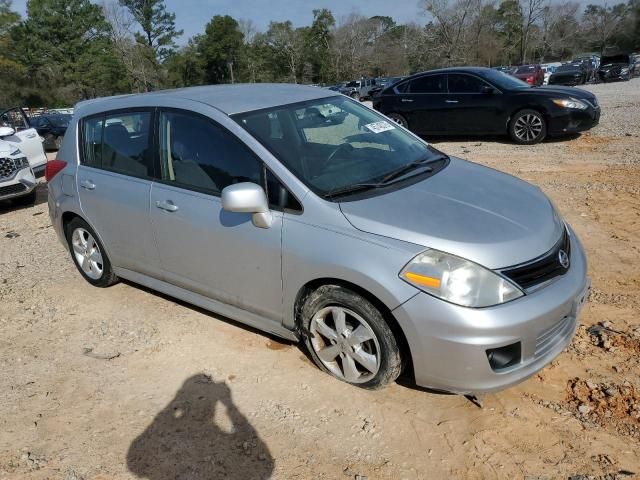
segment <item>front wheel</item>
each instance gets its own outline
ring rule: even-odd
[[[325,285],[312,292],[306,299],[301,311],[304,342],[314,361],[318,367],[336,378],[352,385],[367,389],[378,389],[395,380],[401,374],[402,362],[400,348],[390,327],[379,310],[368,300],[348,289],[338,285]]]
[[[541,113],[535,110],[525,109],[516,113],[511,120],[509,124],[509,133],[512,139],[518,144],[529,145],[541,142],[546,137],[547,131],[546,121]]]
[[[83,220],[77,217],[69,223],[66,229],[66,235],[68,246],[72,256],[74,263],[84,279],[94,286],[99,287],[107,287],[117,282],[118,278],[114,273],[109,259],[103,247],[92,228]]]
[[[360,95],[359,93],[355,92],[350,95],[352,99],[357,100],[355,101],[359,101],[361,100]]]
[[[391,113],[387,115],[389,119],[390,119],[395,123],[403,127],[408,129],[408,122],[406,118],[402,115],[397,113]]]

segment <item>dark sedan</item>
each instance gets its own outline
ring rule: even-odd
[[[581,85],[585,83],[587,79],[587,73],[582,65],[583,64],[574,63],[576,64],[568,64],[557,67],[553,74],[549,77],[548,85],[565,85],[570,86]]]
[[[584,90],[568,87],[533,87],[511,76],[489,68],[467,67],[437,70],[414,75],[385,89],[373,101],[373,107],[401,125],[420,135],[510,135],[515,142],[522,144],[532,144],[540,142],[548,135],[558,135],[586,131],[599,123],[600,108],[594,95]]]
[[[45,114],[35,117],[30,120],[31,126],[36,129],[39,135],[44,138],[43,146],[47,150],[58,150],[62,143],[63,138],[72,116],[68,114]]]
[[[632,75],[633,63],[630,55],[620,54],[619,55],[603,56],[598,71],[598,79],[602,82],[606,82],[620,80],[630,80]]]

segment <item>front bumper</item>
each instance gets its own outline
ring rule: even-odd
[[[551,135],[558,135],[576,133],[586,131],[598,125],[600,118],[601,110],[599,106],[594,108],[590,106],[585,110],[575,110],[563,109],[552,114],[549,119],[548,132]]]
[[[37,187],[37,182],[34,174],[31,168],[23,168],[16,173],[14,177],[7,181],[0,181],[0,200],[8,200],[26,195],[32,192]]]
[[[580,310],[589,293],[590,282],[586,275],[586,259],[581,244],[571,230],[571,268],[562,276],[558,277],[550,284],[532,293],[513,301],[493,307],[474,309],[451,304],[421,292],[392,311],[404,331],[410,347],[416,383],[420,386],[463,394],[478,394],[501,390],[524,380],[540,370],[562,352],[574,336]],[[520,342],[521,358],[517,364],[497,371],[491,368],[487,355],[487,350],[506,346]]]

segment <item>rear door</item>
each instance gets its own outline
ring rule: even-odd
[[[434,134],[447,133],[447,128],[442,120],[449,106],[446,102],[446,74],[431,74],[415,78],[398,86],[397,111],[407,118],[411,130],[420,134]]]
[[[477,76],[463,73],[450,73],[448,77],[448,93],[445,100],[448,106],[446,121],[449,132],[457,135],[485,133],[506,133],[506,116],[502,106],[503,101],[501,92]],[[484,87],[492,88],[492,93],[483,92]]]
[[[83,119],[81,123],[81,162],[76,175],[81,207],[85,217],[99,235],[114,265],[159,278],[160,268],[157,249],[149,217],[149,201],[151,186],[155,172],[152,153],[154,144],[153,125],[154,110],[150,109],[136,109],[109,113]]]
[[[3,139],[16,145],[28,159],[31,166],[34,170],[42,170],[47,160],[43,147],[41,138],[36,130],[30,126],[28,119],[21,108],[14,108],[5,111],[0,114],[0,125],[12,127],[17,132],[13,135]]]
[[[151,219],[158,245],[164,278],[170,283],[219,301],[259,314],[267,321],[282,323],[281,241],[283,212],[273,211],[273,223],[268,229],[254,226],[249,213],[232,213],[222,209],[220,194],[226,186],[241,182],[252,182],[263,186],[264,177],[263,164],[240,140],[211,118],[184,110],[168,109],[161,111],[159,119],[159,135],[161,171],[160,180],[153,185],[150,201]]]

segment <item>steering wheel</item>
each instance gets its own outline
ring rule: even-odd
[[[337,154],[342,150],[348,148],[350,152],[351,151],[355,149],[354,148],[349,141],[350,140],[346,140],[346,142],[341,144],[337,146],[327,159],[324,164],[324,168],[328,168],[334,161]]]

